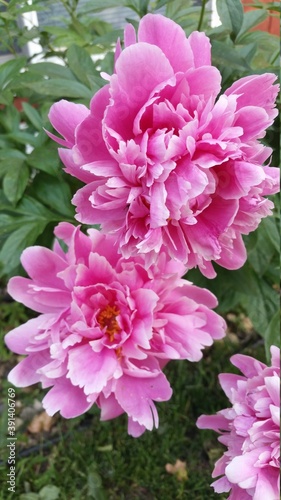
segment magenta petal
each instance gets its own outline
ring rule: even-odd
[[[46,313],[57,312],[63,308],[67,308],[70,304],[71,298],[70,292],[51,288],[45,289],[41,287],[35,290],[36,286],[30,279],[19,277],[14,277],[9,281],[8,288],[8,292],[14,299],[37,312],[42,313]]]
[[[101,421],[104,421],[115,418],[124,413],[124,411],[120,405],[118,403],[114,395],[115,394],[112,394],[108,397],[106,398],[103,393],[99,396],[99,398],[98,402],[101,409],[101,418],[100,416]]]
[[[127,47],[131,45],[136,43],[136,33],[135,29],[132,24],[130,24],[128,23],[125,28],[124,33],[124,46]]]
[[[67,376],[71,381],[73,385],[78,386],[84,390],[85,394],[98,393],[104,388],[108,381],[108,380],[112,378],[117,367],[117,359],[116,354],[112,351],[107,349],[100,353],[95,353],[89,344],[84,344],[86,345],[76,347],[69,351],[68,372]]]
[[[61,100],[51,106],[50,111],[48,116],[50,121],[55,129],[65,138],[67,142],[69,148],[75,144],[75,130],[78,125],[89,115],[89,109],[85,106],[81,104],[72,103],[65,100]]]
[[[219,381],[222,388],[226,395],[232,403],[233,401],[233,394],[236,389],[237,391],[237,382],[240,381],[246,381],[245,377],[244,377],[237,375],[228,373],[224,373],[219,375]]]
[[[266,111],[264,109],[252,106],[245,106],[236,112],[235,126],[241,127],[243,130],[243,141],[247,141],[253,139],[264,137],[265,133],[265,129],[270,125]]]
[[[193,55],[185,33],[181,27],[171,20],[161,15],[149,14],[142,18],[139,25],[138,36],[139,42],[146,42],[159,47],[166,56],[173,67],[174,71],[186,71],[193,66]],[[166,36],[162,36],[164,32]]]
[[[65,289],[64,282],[56,275],[67,267],[67,262],[64,260],[50,249],[38,246],[34,246],[25,249],[21,256],[21,262],[24,268],[32,280],[38,285],[46,287],[50,286],[53,288]]]
[[[18,354],[26,354],[26,350],[29,345],[31,340],[41,328],[45,326],[44,316],[39,316],[39,317],[31,319],[22,325],[15,328],[5,335],[5,342],[8,348],[12,351]]]
[[[44,350],[35,354],[31,354],[23,360],[17,365],[12,369],[8,376],[8,380],[13,384],[18,387],[26,387],[40,381],[42,376],[36,371],[38,370],[50,362],[50,356],[48,350]]]
[[[84,413],[92,406],[93,402],[89,403],[82,389],[73,386],[69,380],[62,378],[57,380],[55,386],[49,390],[42,402],[43,406],[48,414],[52,416],[58,411],[65,418],[74,418]]]
[[[217,432],[219,432],[222,430],[227,430],[229,425],[228,422],[225,417],[219,414],[215,414],[217,415],[202,415],[197,419],[196,426],[200,429],[211,429]]]
[[[139,437],[145,432],[146,428],[145,426],[141,425],[137,422],[136,422],[131,418],[129,418],[128,421],[128,434],[135,438]]]
[[[58,150],[61,161],[63,162],[66,168],[65,167],[65,172],[77,178],[83,182],[88,183],[94,180],[94,176],[89,172],[83,170],[79,165],[74,162],[73,156],[73,152],[74,151],[66,149],[60,148]]]
[[[207,66],[211,66],[211,46],[209,38],[202,32],[195,31],[191,33],[188,39],[190,45],[193,53],[194,63],[194,67]]]
[[[261,75],[253,75],[242,78],[236,81],[225,93],[228,96],[235,93],[238,97],[237,101],[238,105],[238,109],[248,106],[257,106],[263,109],[265,109],[269,116],[270,121],[276,116],[276,110],[273,110],[274,103],[278,93],[279,85],[272,85],[276,79],[276,75],[271,73],[265,73]]]
[[[231,363],[235,366],[247,377],[252,377],[259,374],[266,366],[265,364],[255,359],[250,356],[248,356],[240,354],[236,354],[230,358]]]
[[[161,373],[155,378],[141,379],[124,375],[117,381],[115,394],[118,402],[130,417],[135,421],[151,431],[154,423],[157,424],[157,413],[153,401],[164,401],[170,399],[172,391],[165,376]]]

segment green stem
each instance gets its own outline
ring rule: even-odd
[[[202,0],[202,5],[201,9],[200,16],[197,29],[199,32],[201,29],[204,17],[205,9],[207,1],[208,0]]]

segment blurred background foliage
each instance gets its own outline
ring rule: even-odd
[[[52,131],[47,115],[52,103],[63,98],[88,105],[92,95],[105,83],[100,76],[101,71],[112,73],[115,42],[119,36],[122,41],[124,23],[129,21],[137,28],[139,19],[148,12],[159,12],[175,20],[189,34],[196,29],[204,30],[211,39],[213,64],[222,72],[223,90],[240,77],[256,73],[279,72],[279,36],[258,29],[261,22],[279,19],[280,2],[248,2],[255,9],[245,12],[239,0],[217,0],[218,12],[222,25],[211,28],[210,2],[190,0],[51,0],[47,2],[40,0],[0,0],[0,53],[9,54],[8,60],[0,65],[0,277],[2,301],[0,315],[1,335],[25,320],[29,314],[20,304],[9,303],[5,290],[8,278],[23,271],[19,263],[22,250],[33,243],[52,247],[54,226],[62,220],[76,223],[71,198],[81,184],[74,178],[65,174],[57,153],[57,145],[49,139],[43,128]],[[211,413],[222,407],[225,400],[216,382],[217,374],[225,369],[226,359],[234,352],[242,351],[254,355],[265,345],[268,358],[270,344],[279,345],[279,216],[280,204],[278,196],[274,196],[275,210],[273,216],[262,221],[257,231],[245,237],[249,260],[239,271],[228,271],[216,266],[217,278],[208,281],[195,269],[186,274],[188,279],[213,291],[219,299],[218,311],[226,317],[230,326],[230,335],[223,343],[217,342],[210,357],[207,350],[201,365],[182,364],[167,366],[175,392],[171,403],[159,405],[161,425],[157,432],[147,434],[135,443],[126,435],[124,419],[119,423],[100,424],[94,409],[96,434],[80,428],[81,417],[68,424],[59,419],[59,444],[48,454],[40,453],[40,464],[37,456],[21,461],[20,475],[30,478],[30,483],[38,493],[32,493],[25,480],[20,499],[81,498],[106,498],[101,486],[100,473],[109,485],[109,498],[192,498],[205,500],[217,497],[208,486],[211,469],[207,464],[207,458],[212,463],[221,452],[215,443],[196,434],[195,421],[201,412]],[[167,479],[161,468],[163,460],[184,458],[186,449],[192,450],[193,462],[188,464],[189,486],[173,477],[167,490]],[[279,165],[279,123],[277,119],[263,141],[273,148],[272,165]],[[25,14],[37,11],[39,25],[24,23]],[[96,450],[90,462],[81,434]],[[2,346],[0,356],[11,367],[16,363]],[[22,396],[33,399],[37,389],[32,389]],[[61,493],[54,491],[53,484],[61,484]],[[25,432],[22,437],[27,443],[31,440]],[[178,428],[177,441],[173,437],[174,428]],[[132,473],[131,484],[126,481],[127,474]],[[26,49],[33,43],[33,53]],[[66,473],[72,471],[73,481]],[[65,432],[72,436],[63,439]],[[131,464],[128,472],[128,455]],[[191,383],[186,385],[185,376]]]

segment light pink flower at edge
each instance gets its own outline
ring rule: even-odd
[[[9,281],[8,292],[13,298],[41,314],[8,333],[5,338],[6,344],[12,351],[26,356],[10,373],[8,378],[15,386],[24,387],[39,382],[49,390],[43,400],[43,405],[50,416],[59,410],[63,417],[70,418],[84,413],[95,403],[101,408],[101,420],[111,419],[125,412],[129,418],[129,433],[136,437],[158,425],[158,415],[154,402],[167,401],[173,392],[161,368],[171,359],[186,359],[197,362],[202,356],[202,349],[225,335],[225,321],[210,309],[217,305],[216,298],[207,290],[198,288],[180,277],[185,273],[182,264],[171,261],[164,252],[159,255],[156,263],[145,269],[143,257],[133,257],[126,260],[118,254],[114,236],[104,234],[94,229],[89,229],[87,236],[69,223],[60,223],[54,233],[69,248],[65,253],[57,240],[53,250],[37,246],[27,248],[22,255],[21,262],[30,278],[14,277]]]
[[[221,95],[221,76],[217,68],[211,65],[211,44],[204,33],[194,32],[187,38],[181,27],[171,20],[160,15],[148,14],[141,19],[137,37],[133,25],[127,25],[124,36],[124,50],[118,44],[116,52],[115,71],[111,76],[103,74],[108,83],[94,95],[89,108],[62,100],[51,107],[49,118],[54,127],[65,139],[48,134],[64,147],[58,150],[67,172],[83,181],[86,185],[75,194],[73,202],[77,207],[77,219],[86,224],[101,224],[104,232],[114,234],[124,257],[144,253],[149,264],[164,246],[172,258],[181,261],[189,268],[196,266],[208,277],[215,277],[212,261],[228,269],[237,269],[244,264],[247,253],[241,236],[256,229],[262,218],[271,214],[272,202],[264,197],[279,191],[279,169],[263,165],[273,152],[259,141],[278,114],[274,106],[278,90],[274,74],[251,75],[237,81]]]
[[[280,358],[280,351],[277,347],[271,346],[271,366],[269,367],[253,358],[248,356],[237,354],[231,358],[232,364],[241,370],[243,376],[232,374],[221,374],[219,378],[221,386],[232,404],[232,407],[220,411],[215,415],[202,415],[197,422],[197,426],[201,429],[212,429],[221,434],[218,440],[226,446],[227,450],[214,466],[213,477],[223,476],[212,484],[217,493],[230,492],[229,500],[279,500],[280,496]]]

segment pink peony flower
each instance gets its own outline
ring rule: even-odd
[[[157,14],[148,14],[140,20],[137,40],[133,26],[126,25],[123,51],[118,43],[116,52],[115,73],[111,76],[102,74],[109,82],[93,97],[89,111],[85,106],[61,101],[52,106],[49,117],[54,127],[65,139],[50,136],[67,149],[58,151],[67,171],[87,184],[74,195],[73,203],[77,206],[77,219],[87,224],[101,224],[104,231],[115,235],[122,254],[126,257],[144,253],[149,264],[164,246],[172,258],[182,261],[189,269],[197,265],[208,278],[216,276],[211,261],[215,261],[227,269],[238,269],[246,260],[246,251],[241,235],[255,230],[262,219],[271,213],[273,203],[263,197],[278,191],[279,170],[263,165],[273,151],[259,142],[277,115],[274,104],[278,90],[274,74],[253,75],[240,79],[221,95],[221,74],[211,63],[210,41],[204,33],[194,32],[187,39],[183,29],[171,20]]]
[[[228,448],[216,464],[212,476],[223,476],[211,485],[217,493],[230,492],[229,500],[278,500],[280,496],[279,484],[280,474],[280,350],[272,345],[271,350],[272,359],[270,368],[251,357],[237,354],[231,358],[232,363],[241,370],[243,376],[231,374],[220,374],[219,379],[223,389],[233,406],[220,411],[215,415],[210,416],[202,415],[197,422],[197,426],[201,429],[213,429],[222,435],[217,439]]]
[[[137,257],[126,260],[118,254],[114,236],[105,235],[94,229],[89,229],[87,236],[69,223],[60,223],[54,232],[69,248],[65,253],[57,240],[53,250],[36,246],[28,248],[23,252],[21,262],[30,278],[15,277],[10,280],[8,290],[13,298],[41,314],[8,333],[5,338],[7,346],[16,353],[27,355],[9,374],[9,381],[21,388],[41,381],[43,388],[51,388],[43,400],[43,406],[51,416],[58,411],[67,419],[85,413],[95,402],[101,409],[101,420],[111,419],[125,412],[129,418],[129,433],[136,436],[158,424],[158,416],[154,401],[167,401],[173,392],[161,368],[171,359],[186,359],[197,362],[202,356],[202,349],[225,335],[225,324],[223,319],[211,310],[218,302],[209,291],[194,286],[180,277],[184,273],[182,264],[171,261],[164,252],[160,254],[157,262],[145,270],[143,257]]]

